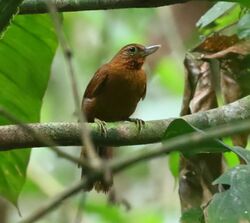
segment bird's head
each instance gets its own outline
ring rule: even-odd
[[[155,52],[162,46],[160,45],[156,45],[148,46],[146,47],[140,44],[129,44],[120,49],[120,50],[114,57],[111,61],[111,62],[116,64],[117,65],[122,66],[126,69],[132,70],[136,70],[141,69],[146,57]]]

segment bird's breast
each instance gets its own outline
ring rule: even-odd
[[[96,97],[96,116],[99,116],[100,119],[108,121],[116,121],[125,119],[129,117],[134,111],[145,90],[146,82],[146,76],[143,70],[132,72],[134,71],[125,72],[116,72],[109,74],[108,79],[102,93]]]

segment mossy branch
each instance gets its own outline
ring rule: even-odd
[[[117,146],[146,144],[160,142],[169,124],[174,119],[165,119],[167,120],[146,121],[143,128],[139,133],[138,129],[134,123],[128,122],[107,123],[107,136],[105,137],[100,133],[98,126],[94,123],[88,124],[94,142],[98,145],[104,145]],[[214,109],[181,117],[191,124],[201,129],[204,129],[228,123],[239,120],[250,119],[250,95],[233,103]],[[46,123],[42,124],[38,123],[36,124],[28,124],[28,127],[38,134],[45,138],[49,139],[59,146],[73,146],[71,145],[81,146],[80,127],[79,123]],[[0,126],[0,151],[29,147],[34,147],[51,146],[51,144],[48,145],[47,141],[42,142],[19,125],[6,125],[4,126]]]

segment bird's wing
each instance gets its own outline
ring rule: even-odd
[[[100,94],[104,87],[108,79],[108,74],[105,64],[104,66],[97,70],[97,71],[89,83],[86,89],[84,94],[84,98],[93,98]]]

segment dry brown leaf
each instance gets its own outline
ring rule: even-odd
[[[185,75],[185,87],[181,115],[185,115],[210,109],[217,107],[217,102],[215,88],[209,59],[218,59],[220,66],[220,84],[225,103],[230,103],[243,97],[250,94],[250,40],[241,40],[240,42],[236,36],[229,37],[216,35],[207,39],[195,49],[199,54],[195,52],[187,54],[185,59],[184,64],[186,70]],[[222,154],[200,154],[190,157],[181,156],[180,181],[179,196],[180,196],[182,211],[186,211],[191,208],[195,208],[203,206],[211,199],[213,194],[217,191],[217,187],[213,186],[212,183],[222,172]],[[247,142],[247,134],[232,136],[233,144],[245,147]],[[203,54],[201,57],[201,51]]]
[[[182,212],[188,211],[188,209],[200,207],[206,204],[211,198],[213,194],[217,191],[217,187],[212,185],[212,183],[221,173],[222,169],[221,158],[221,154],[201,154],[190,157],[181,156],[180,179],[179,193],[181,204]],[[210,64],[209,62],[200,60],[200,54],[188,53],[184,61],[185,71],[185,84],[182,108],[181,111],[181,115],[185,115],[207,110],[213,108],[217,107],[217,103],[215,90]]]
[[[233,55],[245,56],[249,55],[250,51],[250,40],[243,40],[225,49],[212,54],[204,54],[202,58],[207,59],[218,59],[225,58],[229,57]]]
[[[250,63],[250,60],[248,56],[244,56],[243,58],[235,57],[228,58],[224,59],[220,59],[221,75],[221,91],[226,105],[227,104],[233,102],[237,100],[250,94],[250,72],[248,67]],[[233,144],[238,146],[245,147],[246,147],[248,138],[248,134],[242,134],[240,135],[236,135],[232,137]]]
[[[197,59],[200,56],[188,53],[184,61],[185,71],[185,83],[183,100],[181,112],[180,114],[181,116],[194,113],[196,112],[203,111],[213,108],[217,107],[217,103],[215,91],[213,84],[210,65],[208,62]]]
[[[228,36],[215,34],[215,35],[212,36],[207,38],[199,45],[195,48],[194,47],[193,52],[209,53],[213,53],[221,51],[226,49],[230,47],[239,42],[237,35]]]
[[[217,59],[220,61],[221,85],[221,90],[225,103],[230,103],[235,101],[245,96],[250,94],[250,73],[249,69],[250,59],[250,40],[239,40],[236,35],[230,36],[222,36],[216,35],[206,39],[203,43],[195,49],[203,52],[202,59],[208,60],[209,59]],[[242,135],[237,135],[232,137],[233,143],[235,145],[245,147],[247,143],[247,133]]]

